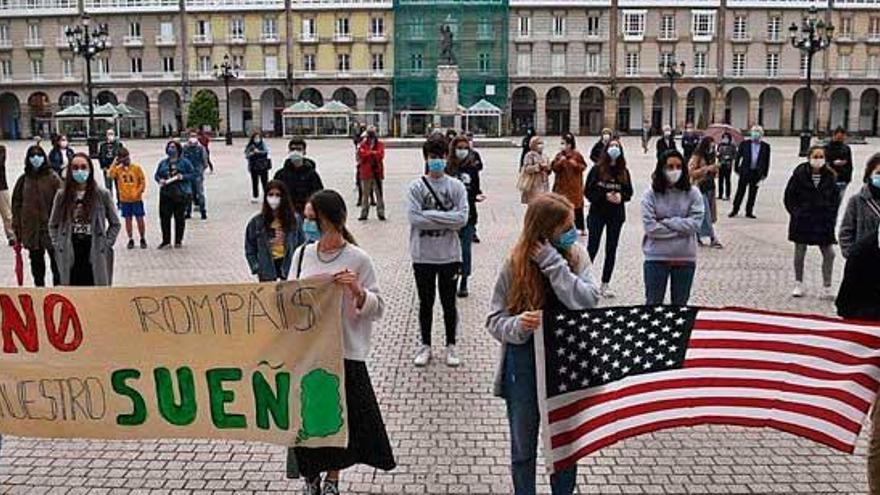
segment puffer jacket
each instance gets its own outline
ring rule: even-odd
[[[44,163],[42,167],[35,171],[29,167],[26,171],[17,181],[14,187],[12,198],[13,230],[16,238],[25,249],[32,250],[48,249],[52,246],[49,234],[48,225],[53,203],[56,193],[64,184],[48,163]]]
[[[784,205],[790,216],[788,239],[792,242],[809,245],[828,245],[836,243],[834,228],[837,213],[836,204],[838,194],[836,184],[836,175],[827,167],[822,168],[820,174],[821,178],[818,187],[813,183],[811,167],[809,163],[802,163],[794,171],[787,185],[784,195]]]

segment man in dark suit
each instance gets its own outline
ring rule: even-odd
[[[748,198],[746,204],[746,217],[755,219],[754,210],[759,184],[768,177],[771,151],[769,144],[762,141],[763,130],[760,126],[756,125],[751,128],[750,139],[744,141],[740,144],[736,161],[733,170],[739,175],[739,179],[733,207],[729,217],[737,216],[744,196],[748,188]]]
[[[666,151],[673,150],[678,151],[671,127],[667,125],[663,127],[663,135],[656,141],[656,156],[658,160]]]

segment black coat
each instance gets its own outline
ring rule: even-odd
[[[877,235],[870,235],[862,238],[855,246],[846,262],[843,279],[841,283],[836,301],[838,315],[844,318],[861,320],[880,321],[880,248]]]
[[[852,179],[853,168],[852,155],[850,147],[844,143],[830,142],[825,148],[825,155],[827,163],[838,173],[837,181],[848,184]],[[833,164],[837,160],[841,160],[845,162],[840,166]]]
[[[836,178],[833,172],[827,167],[821,168],[821,179],[818,187],[813,184],[812,173],[809,163],[802,163],[794,171],[786,187],[784,198],[784,205],[790,216],[788,240],[797,243],[811,245],[827,245],[835,243],[835,227],[838,191],[836,185]]]
[[[674,137],[670,136],[668,139],[664,136],[661,136],[656,143],[656,156],[658,161],[665,151],[672,150],[678,150]]]
[[[606,143],[600,139],[593,146],[590,151],[589,158],[595,165],[599,160],[606,147]]]
[[[736,160],[734,166],[734,170],[737,174],[744,175],[753,180],[758,181],[765,179],[769,173],[771,149],[768,143],[761,141],[759,149],[756,167],[752,167],[752,152],[751,148],[752,144],[752,140],[745,140],[739,146]]]
[[[316,170],[316,165],[310,158],[303,158],[303,164],[299,167],[295,167],[290,159],[286,160],[282,169],[278,170],[273,179],[283,182],[287,189],[295,209],[298,213],[302,212],[306,202],[316,192],[324,189],[322,181]]]

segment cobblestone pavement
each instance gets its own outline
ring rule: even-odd
[[[518,231],[522,212],[515,186],[519,149],[484,149],[487,168],[482,182],[489,199],[480,209],[479,235],[484,242],[474,246],[475,269],[470,298],[460,302],[462,367],[454,371],[435,361],[427,369],[415,370],[410,362],[418,339],[416,297],[407,252],[408,238],[403,189],[423,169],[417,149],[388,150],[386,191],[389,222],[350,223],[354,234],[375,259],[389,311],[376,329],[369,367],[400,467],[390,474],[360,467],[344,472],[342,489],[348,493],[509,493],[507,424],[502,400],[492,397],[491,384],[498,347],[482,326],[495,273]],[[865,434],[852,457],[776,431],[728,427],[697,427],[661,432],[621,442],[581,461],[578,479],[580,493],[865,493]],[[173,440],[128,442],[68,441],[5,438],[0,463],[0,493],[104,494],[109,493],[197,494],[206,493],[292,493],[300,484],[284,480],[284,449],[264,444]],[[818,300],[820,277],[819,253],[809,251],[806,282],[808,297],[791,300],[793,246],[786,241],[786,216],[780,198],[790,171],[796,164],[796,139],[773,139],[772,175],[760,192],[756,220],[726,218],[730,204],[719,202],[721,215],[717,228],[725,250],[701,250],[692,303],[708,305],[730,305],[833,314],[832,304]],[[117,244],[116,285],[238,282],[251,280],[243,256],[243,231],[247,220],[258,208],[248,203],[250,183],[242,159],[243,139],[230,148],[219,141],[212,146],[217,173],[207,178],[209,220],[189,223],[183,250],[158,251],[157,188],[152,183],[147,193],[150,251],[126,251],[122,239]],[[613,285],[619,295],[613,304],[638,304],[643,300],[638,202],[630,203]],[[341,191],[353,202],[353,152],[350,141],[312,141],[309,147],[327,186]],[[638,195],[647,186],[653,155],[642,155],[635,139],[625,140]],[[133,157],[151,173],[164,147],[159,140],[130,143]],[[14,285],[11,250],[1,250],[0,284]],[[14,181],[23,160],[24,143],[10,143],[10,181]],[[859,178],[868,155],[880,145],[876,139],[868,145],[853,146]],[[282,160],[283,141],[270,140],[277,166]],[[546,477],[539,476],[539,491],[549,492]],[[843,259],[837,257],[834,280],[839,280]],[[442,333],[440,318],[435,319],[437,339]],[[549,139],[548,149],[555,149],[558,142]]]

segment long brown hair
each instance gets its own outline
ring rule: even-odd
[[[291,231],[297,228],[297,221],[287,188],[284,182],[279,180],[272,180],[267,183],[266,192],[264,195],[263,204],[261,212],[264,224],[267,228],[272,225],[276,217],[281,224],[282,230],[286,233]],[[273,210],[269,205],[267,200],[269,191],[278,191],[281,197],[281,202],[277,210]]]
[[[549,241],[563,223],[567,221],[573,209],[572,203],[563,196],[555,193],[543,193],[530,202],[526,211],[522,232],[510,255],[511,276],[512,281],[507,302],[507,309],[512,314],[518,314],[526,311],[543,309],[544,304],[544,278],[537,264],[531,260],[530,251],[537,242]],[[582,261],[576,251],[570,251],[564,255],[573,268]]]
[[[82,202],[85,218],[90,222],[91,215],[91,211],[95,203],[97,183],[94,179],[95,170],[93,162],[87,154],[82,152],[77,152],[71,159],[66,170],[63,189],[62,198],[60,205],[64,219],[71,220],[75,208],[77,183],[73,180],[73,169],[72,165],[74,160],[81,159],[85,160],[88,164],[89,168],[89,177],[85,184],[85,194]]]
[[[316,216],[316,220],[322,219],[335,227],[340,233],[345,241],[353,245],[357,245],[356,240],[346,227],[347,209],[343,198],[337,191],[325,189],[317,192],[312,195],[308,202],[311,204]]]
[[[598,168],[599,178],[603,181],[614,181],[620,183],[630,183],[630,177],[622,144],[618,138],[613,137],[605,146],[596,165]],[[607,152],[609,146],[613,143],[617,145],[621,152],[620,156],[615,160],[613,165],[610,157]]]
[[[457,158],[456,153],[457,145],[463,142],[468,144],[468,149],[470,148],[470,144],[466,136],[460,135],[452,139],[449,145],[449,150],[447,156],[447,168],[446,170],[449,175],[457,175],[460,167],[469,159],[467,158],[461,160]]]

